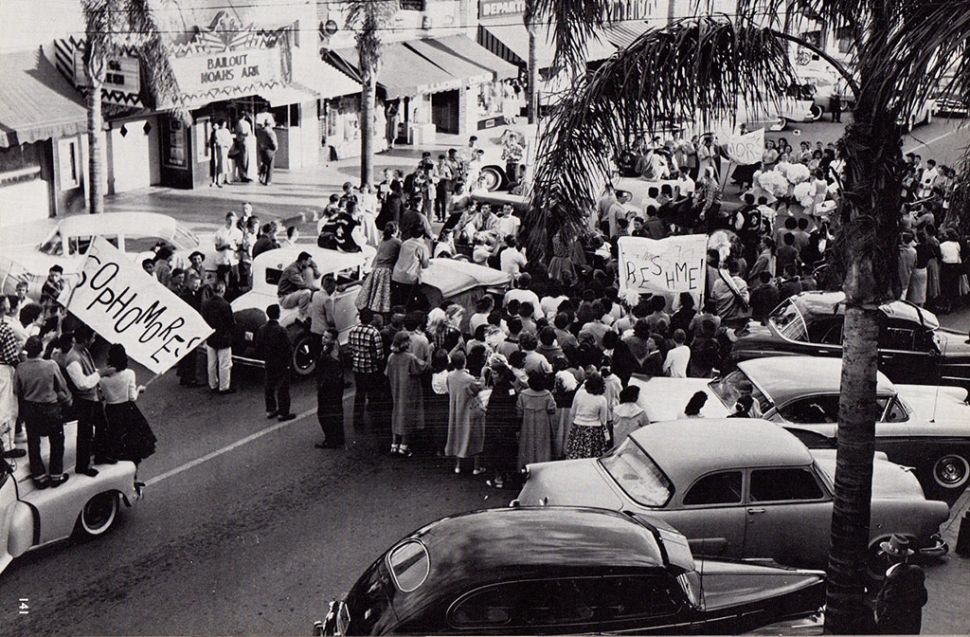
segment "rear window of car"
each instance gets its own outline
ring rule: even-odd
[[[770,323],[773,325],[780,335],[790,340],[800,342],[808,342],[808,332],[804,319],[795,304],[788,301],[780,305],[772,314],[769,318]]]
[[[632,438],[628,439],[608,455],[601,458],[598,461],[623,490],[635,501],[644,506],[657,507],[664,506],[673,494],[673,485],[664,473],[649,456]]]
[[[742,500],[742,473],[738,470],[707,475],[698,480],[688,491],[684,496],[683,505],[688,506],[720,505],[727,504],[739,504]]]
[[[822,489],[811,470],[806,468],[776,468],[772,469],[757,469],[751,471],[750,502],[810,501],[823,499],[824,495]]]
[[[393,549],[387,557],[387,563],[393,580],[396,587],[403,592],[412,592],[421,586],[429,574],[430,566],[430,558],[424,544],[418,541],[408,541]]]

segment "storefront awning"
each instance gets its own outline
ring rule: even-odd
[[[612,23],[604,27],[604,36],[607,41],[618,49],[625,49],[652,26],[645,20],[638,21],[625,21]]]
[[[517,67],[495,55],[465,35],[456,35],[439,38],[431,38],[406,42],[408,47],[446,70],[451,74],[472,83],[488,82],[494,79],[503,80],[517,77],[519,72]]]
[[[527,66],[529,57],[529,33],[523,24],[491,24],[479,26],[479,41],[483,46],[504,59],[520,66]],[[553,67],[555,52],[554,39],[550,24],[539,28],[536,39],[537,61],[540,69]],[[617,49],[606,40],[605,35],[601,33],[598,38],[591,39],[587,44],[587,61],[591,62],[606,59]]]
[[[353,95],[361,92],[361,84],[356,74],[352,75],[340,70],[325,60],[319,64],[315,65],[313,72],[306,78],[306,84],[310,87],[323,99],[331,99],[348,95]]]
[[[289,85],[267,89],[263,88],[256,91],[257,95],[269,102],[271,107],[276,107],[286,105],[311,101],[316,101],[318,97],[312,89],[297,85]]]
[[[462,78],[454,76],[408,47],[403,42],[387,43],[384,47],[378,83],[385,90],[388,100],[425,93],[433,93],[461,88],[464,82]],[[357,52],[355,48],[345,48],[332,51],[353,69],[359,72]]]
[[[9,147],[48,139],[75,135],[85,131],[87,113],[82,99],[75,90],[44,57],[38,50],[0,55],[0,125],[0,147]]]

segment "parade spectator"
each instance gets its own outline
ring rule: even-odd
[[[343,448],[345,443],[343,415],[343,406],[344,380],[336,329],[328,327],[321,336],[321,344],[316,358],[315,375],[317,394],[317,417],[325,440],[314,444],[317,449],[334,449]]]
[[[897,261],[899,282],[900,284],[900,294],[899,298],[903,299],[907,298],[909,288],[913,272],[916,266],[917,256],[917,250],[913,244],[914,237],[913,233],[909,231],[905,231],[900,236],[899,254]]]
[[[778,286],[774,283],[770,273],[763,270],[757,276],[749,289],[750,304],[752,318],[760,321],[765,318],[777,307],[781,300],[781,295]]]
[[[216,252],[216,276],[226,284],[227,290],[235,290],[239,283],[239,274],[238,267],[239,261],[238,252],[243,239],[242,233],[237,226],[237,214],[230,210],[225,217],[225,225],[214,234],[214,245]]]
[[[776,267],[775,276],[789,278],[798,276],[801,264],[801,260],[798,251],[794,246],[795,242],[795,236],[793,232],[788,232],[783,235],[783,243],[777,249],[775,257]]]
[[[283,269],[277,287],[280,308],[285,309],[298,308],[299,319],[304,320],[307,316],[313,291],[319,288],[307,281],[306,274],[308,270],[312,271],[314,279],[319,276],[319,271],[310,253],[304,251],[299,253],[296,260]]]
[[[391,273],[391,289],[392,303],[406,308],[415,301],[415,296],[421,281],[421,271],[430,267],[430,257],[427,246],[423,238],[425,234],[423,229],[419,227],[413,227],[408,239],[401,244],[397,260]]]
[[[690,348],[686,344],[686,334],[683,329],[678,329],[673,332],[673,339],[675,346],[667,352],[665,360],[662,368],[665,375],[676,378],[686,378],[691,352]]]
[[[930,262],[934,257],[934,252],[925,230],[920,230],[917,234],[916,257],[910,279],[910,283],[904,298],[908,301],[920,307],[924,306],[927,300],[928,267]]]
[[[552,374],[552,367],[548,360],[536,351],[538,345],[538,341],[533,333],[523,331],[519,337],[519,346],[526,356],[524,364],[524,368],[527,374],[536,371],[540,372],[545,378]]]
[[[708,397],[706,393],[702,391],[697,391],[692,395],[684,409],[683,413],[678,416],[679,419],[702,418],[701,411],[707,401]]]
[[[10,454],[15,451],[14,439],[19,410],[14,380],[16,368],[20,361],[20,354],[21,348],[13,332],[6,323],[0,321],[0,435],[7,439],[4,454]],[[13,457],[11,454],[3,457]]]
[[[605,387],[602,377],[597,371],[587,375],[585,383],[578,389],[573,401],[573,420],[567,439],[565,454],[568,459],[594,458],[602,455],[607,450],[607,425],[609,418],[609,409],[607,401],[603,395]]]
[[[213,295],[201,304],[201,315],[214,331],[206,340],[206,350],[208,377],[208,385],[211,391],[221,394],[230,394],[236,391],[231,385],[231,372],[232,366],[231,347],[235,324],[231,306],[225,298],[226,286],[223,281],[217,281],[213,287]]]
[[[449,420],[447,441],[444,455],[457,458],[454,470],[456,474],[461,473],[461,459],[473,458],[473,475],[480,475],[487,469],[480,464],[480,457],[484,447],[484,410],[478,395],[482,389],[481,382],[465,370],[466,360],[464,353],[458,351],[451,354],[451,365],[453,369],[449,374],[446,381],[449,394]]]
[[[428,367],[427,363],[410,352],[410,333],[401,330],[394,337],[391,347],[391,353],[387,360],[385,374],[388,378],[392,400],[392,409],[391,426],[393,437],[390,454],[410,457],[414,454],[409,445],[414,432],[423,431],[425,425],[424,400],[420,377]]]
[[[743,325],[751,315],[751,311],[749,303],[750,299],[747,284],[739,274],[738,260],[730,259],[727,265],[727,270],[719,269],[719,279],[714,283],[714,298],[718,314],[725,325],[738,326]]]
[[[107,358],[108,365],[115,369],[116,373],[99,381],[99,389],[103,397],[105,415],[112,436],[107,443],[111,457],[134,462],[136,466],[143,460],[154,454],[157,440],[148,422],[136,404],[137,399],[147,388],[143,385],[138,385],[134,370],[130,369],[128,357],[124,344],[116,343],[109,347]]]
[[[32,482],[37,489],[60,486],[70,477],[63,472],[65,440],[60,405],[71,403],[71,394],[56,362],[40,358],[44,345],[38,336],[28,338],[24,348],[28,358],[18,365],[13,379],[12,388],[21,405],[20,416],[25,424],[27,435],[28,458]],[[49,466],[45,467],[41,453],[41,437],[47,437],[49,442]]]
[[[433,349],[430,369],[431,373],[431,391],[425,395],[426,428],[436,457],[444,457],[444,450],[447,439],[449,418],[449,394],[447,384],[447,379],[450,372],[450,362],[449,353],[443,349]]]
[[[965,276],[963,272],[963,256],[958,234],[952,227],[944,230],[943,239],[939,247],[941,256],[940,279],[941,300],[940,307],[941,312],[945,314],[950,312],[954,307],[959,305],[961,295],[961,277]]]
[[[514,277],[518,276],[521,270],[528,264],[528,260],[518,244],[514,236],[511,234],[505,237],[505,246],[500,255],[500,269],[504,272]]]
[[[275,159],[275,155],[279,147],[277,136],[274,128],[275,122],[271,116],[263,120],[262,124],[257,129],[256,134],[259,157],[259,182],[267,186],[272,185],[273,169]]]
[[[357,207],[356,199],[348,199],[344,207],[335,215],[329,218],[321,225],[317,241],[318,247],[349,253],[361,252],[361,247],[357,244],[354,234],[355,229],[361,225],[356,217]]]
[[[640,389],[637,385],[629,385],[620,392],[618,405],[613,408],[613,448],[617,447],[623,443],[629,435],[638,429],[649,424],[649,420],[644,410],[638,404]]]
[[[380,331],[373,324],[376,315],[368,307],[359,311],[359,323],[349,331],[348,342],[352,356],[351,368],[354,375],[355,392],[354,403],[354,426],[358,428],[364,427],[366,413],[370,412],[372,422],[379,422],[384,412],[384,402],[385,396],[383,372],[385,365],[385,357]]]
[[[920,634],[923,608],[928,600],[925,584],[925,574],[920,567],[909,563],[909,559],[914,555],[907,539],[894,533],[889,540],[880,543],[880,552],[889,558],[891,564],[886,572],[885,579],[874,603],[874,615],[876,630],[879,634]]]
[[[190,352],[179,361],[176,369],[180,385],[191,388],[205,385],[205,365],[203,361],[204,344]],[[190,269],[187,278],[186,284],[179,298],[197,312],[201,312],[203,299],[202,295],[201,278],[196,270]]]
[[[564,356],[564,352],[557,342],[556,337],[556,331],[554,327],[547,325],[540,330],[538,338],[539,343],[535,351],[544,357],[551,365],[555,359]]]
[[[546,379],[542,373],[536,370],[528,374],[528,387],[521,391],[515,403],[516,412],[521,420],[521,427],[518,438],[518,468],[521,472],[529,464],[550,461],[553,457],[553,441],[556,434],[556,421],[557,405]]]
[[[107,442],[111,436],[96,388],[103,377],[107,377],[115,373],[115,369],[110,366],[97,368],[89,349],[94,340],[94,332],[86,324],[81,324],[74,331],[73,336],[74,346],[64,357],[66,379],[73,395],[73,412],[78,421],[77,428],[76,460],[75,473],[93,477],[98,476],[98,471],[91,466],[91,455],[94,454],[95,464],[112,464],[116,461],[107,455]]]
[[[49,268],[49,274],[42,287],[40,299],[40,303],[44,307],[48,317],[52,317],[58,304],[57,300],[64,288],[63,273],[63,267],[57,263]]]
[[[731,414],[726,417],[730,418],[752,418],[751,411],[754,401],[751,395],[743,395],[738,397],[735,403],[735,409]]]
[[[485,416],[485,437],[483,459],[484,464],[492,470],[493,478],[487,481],[487,485],[500,489],[511,482],[517,471],[517,461],[519,450],[521,417],[517,413],[517,404],[518,396],[514,388],[514,375],[505,358],[494,354],[489,357],[487,373],[490,379],[491,389]]]
[[[293,347],[286,330],[279,324],[280,306],[274,303],[266,308],[267,322],[258,328],[254,340],[254,346],[257,357],[264,361],[264,393],[267,418],[277,418],[280,422],[294,419],[295,415],[290,412],[291,403],[289,386],[293,357]]]

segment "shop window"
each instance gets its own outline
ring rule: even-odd
[[[80,186],[80,178],[79,149],[77,139],[60,139],[58,143],[59,185],[60,189],[64,190],[76,188]]]
[[[400,0],[400,10],[421,11],[425,11],[427,2],[424,0]]]

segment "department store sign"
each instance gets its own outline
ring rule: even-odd
[[[208,29],[196,32],[188,42],[170,45],[170,63],[179,85],[179,96],[176,101],[184,105],[248,96],[263,90],[288,85],[291,81],[291,55],[286,30],[264,31],[240,24],[236,18],[222,11]]]
[[[484,19],[496,17],[515,15],[520,15],[524,13],[526,4],[525,0],[512,0],[508,1],[500,0],[479,0],[479,18]]]

